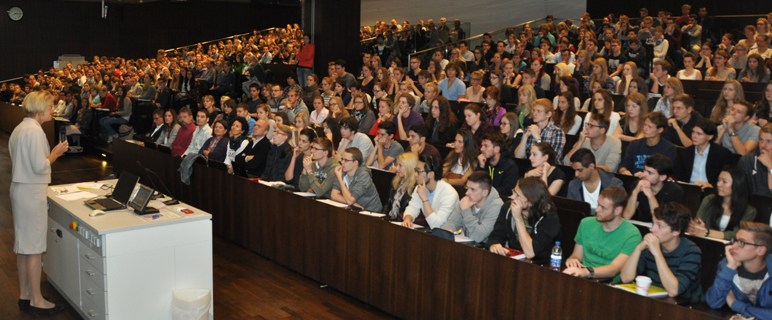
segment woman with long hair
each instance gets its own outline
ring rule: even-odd
[[[487,63],[484,58],[484,55],[481,48],[477,48],[475,49],[474,50],[474,61],[467,64],[469,67],[470,71],[485,70],[486,70],[487,66]]]
[[[481,146],[481,141],[483,136],[488,133],[493,131],[493,127],[485,118],[485,114],[482,110],[479,105],[469,103],[464,109],[465,122],[462,127],[463,129],[467,129],[471,131],[475,138],[475,142],[477,146]]]
[[[627,61],[629,62],[624,63],[621,78],[616,84],[616,90],[617,94],[621,94],[626,96],[628,95],[628,91],[630,84],[633,80],[638,74],[638,69],[636,63],[631,61]]]
[[[271,119],[271,110],[269,104],[264,103],[257,106],[257,120],[266,120],[269,124],[269,128],[266,137],[269,141],[272,140],[274,131],[276,126],[275,120]]]
[[[536,78],[535,85],[541,87],[544,91],[549,91],[551,86],[551,79],[550,75],[545,72],[544,68],[545,62],[543,58],[539,57],[533,57],[530,62],[531,68],[536,74]]]
[[[684,54],[683,61],[684,69],[678,71],[676,77],[683,80],[701,80],[703,79],[701,71],[694,68],[696,59],[695,54],[688,52]]]
[[[206,140],[199,152],[201,154],[207,159],[224,162],[227,154],[227,148],[229,141],[227,126],[228,126],[227,122],[223,120],[218,120],[212,127],[212,137]]]
[[[251,138],[247,132],[249,127],[246,119],[242,117],[237,117],[232,121],[231,126],[229,140],[227,147],[226,157],[223,162],[228,166],[228,172],[233,173],[232,163],[235,161],[236,156],[246,149],[246,148],[251,142]]]
[[[555,196],[560,192],[567,178],[565,173],[560,169],[556,167],[557,160],[555,150],[546,142],[535,143],[532,148],[529,158],[532,169],[525,174],[525,178],[532,177],[540,178],[548,188],[550,195]]]
[[[555,125],[562,129],[565,134],[570,135],[575,135],[581,128],[582,119],[577,113],[576,109],[569,101],[576,100],[571,92],[566,91],[561,93],[557,97],[557,102],[555,110],[554,109],[552,120]]]
[[[359,127],[357,131],[363,133],[369,133],[371,129],[375,123],[376,119],[374,112],[370,108],[368,100],[365,93],[359,92],[354,95],[353,100],[353,105],[354,107],[350,115],[358,121]]]
[[[577,79],[582,79],[584,84],[584,79],[586,79],[591,73],[592,62],[590,60],[590,56],[588,51],[584,50],[580,50],[576,55],[576,59],[573,77]],[[587,93],[589,92],[585,86],[585,92]]]
[[[178,132],[181,127],[178,122],[176,110],[170,108],[170,109],[165,110],[163,120],[164,118],[164,124],[161,135],[156,142],[157,143],[171,148],[172,143],[176,137]]]
[[[509,87],[510,88],[514,87],[518,87],[522,80],[522,76],[519,73],[515,67],[514,63],[511,61],[507,61],[502,63],[502,70],[503,79],[502,83],[507,86],[505,88]]]
[[[579,110],[581,107],[581,103],[579,99],[579,91],[577,87],[577,83],[575,79],[569,75],[565,75],[567,76],[562,76],[556,79],[558,87],[557,94],[553,99],[553,105],[557,106],[559,101],[558,100],[559,95],[563,93],[569,93],[573,96],[573,101],[568,101],[573,103],[572,107],[576,110]]]
[[[746,64],[740,72],[737,77],[741,82],[762,83],[767,83],[770,79],[770,71],[766,68],[765,64],[765,60],[757,53],[751,53],[746,60]]]
[[[340,97],[336,96],[330,99],[329,103],[329,107],[330,113],[328,118],[332,118],[338,121],[344,118],[349,116],[348,110],[344,108],[343,100]]]
[[[589,93],[591,88],[591,82],[594,81],[602,83],[608,91],[613,91],[615,87],[615,83],[613,78],[609,77],[607,60],[601,57],[594,60],[592,66],[592,72],[585,80],[585,93]]]
[[[764,95],[760,101],[756,103],[754,118],[753,118],[758,126],[762,127],[769,123],[772,118],[772,82],[769,82],[765,88]]]
[[[610,136],[614,133],[619,123],[620,118],[619,114],[613,111],[613,99],[609,90],[603,89],[599,89],[593,95],[591,112],[586,115],[584,121],[584,126],[585,128],[591,118],[592,114],[602,114],[608,118],[610,122],[609,128],[606,135]]]
[[[750,203],[751,187],[746,173],[736,166],[731,165],[724,168],[719,175],[715,194],[708,195],[702,201],[697,213],[697,219],[690,223],[688,232],[693,235],[725,240],[731,239],[737,232],[741,221],[753,221],[758,211]]]
[[[500,91],[500,97],[499,102],[503,104],[514,102],[512,95],[511,90],[508,86],[504,85],[503,84],[504,77],[502,72],[498,70],[495,70],[490,73],[489,78],[492,86],[497,87]]]
[[[322,90],[321,95],[324,100],[324,105],[325,107],[329,107],[329,102],[332,97],[335,96],[334,86],[335,82],[332,78],[328,77],[324,77],[322,80]]]
[[[444,145],[451,142],[455,139],[456,133],[458,129],[458,121],[455,115],[451,110],[450,104],[448,100],[441,96],[437,96],[432,102],[432,106],[430,110],[430,115],[425,122],[430,131],[430,135],[427,139],[427,142],[435,143],[440,145]]]
[[[634,93],[627,97],[625,104],[626,106],[626,111],[623,118],[619,120],[619,123],[612,135],[623,141],[627,141],[629,142],[643,137],[643,128],[646,114],[648,114],[648,106],[645,95],[639,93]]]
[[[519,127],[519,120],[516,114],[512,112],[508,112],[501,118],[499,128],[500,132],[504,137],[504,146],[501,152],[502,155],[513,158],[515,149],[520,143],[522,139],[524,131]]]
[[[683,86],[680,80],[676,77],[671,77],[666,80],[662,96],[657,102],[653,112],[661,112],[666,118],[670,118],[672,114],[672,99],[676,96],[680,94],[684,93]]]
[[[392,100],[387,97],[383,97],[378,102],[378,113],[377,118],[375,123],[370,130],[369,135],[373,136],[377,136],[378,132],[378,125],[383,122],[391,122],[393,118],[394,114],[394,104]]]
[[[362,68],[363,79],[361,80],[362,90],[366,93],[372,96],[373,94],[373,88],[376,82],[379,82],[373,77],[373,73],[371,67],[367,65],[363,65]]]
[[[334,97],[337,97],[341,99],[342,104],[340,107],[341,109],[350,104],[351,96],[347,89],[345,81],[342,79],[337,79],[334,85]]]
[[[389,191],[389,196],[384,208],[383,213],[388,215],[393,220],[401,220],[402,216],[410,201],[416,184],[415,171],[417,166],[418,158],[417,154],[410,152],[405,152],[397,157],[395,166],[396,174],[392,181],[392,185]]]
[[[479,148],[475,143],[474,136],[468,129],[460,129],[454,137],[455,141],[452,145],[452,150],[445,159],[443,166],[443,180],[455,186],[464,186],[469,176],[475,169]]]
[[[328,117],[323,124],[323,130],[325,137],[333,143],[333,153],[337,153],[338,147],[342,138],[340,131],[339,121],[332,117]]]
[[[523,85],[518,89],[519,105],[516,111],[518,115],[520,127],[522,128],[526,128],[532,124],[533,124],[532,112],[534,104],[537,98],[534,89],[531,85]]]
[[[506,111],[501,105],[499,101],[500,97],[500,90],[494,86],[490,86],[484,90],[483,95],[485,99],[484,108],[486,115],[486,119],[494,126],[499,126],[500,120],[506,112]],[[509,88],[505,87],[505,90],[509,90]]]
[[[730,114],[731,108],[734,104],[741,100],[745,100],[744,93],[742,86],[737,80],[732,79],[726,81],[723,87],[722,91],[717,100],[715,105],[712,110],[710,118],[714,121],[720,123]]]
[[[444,79],[445,75],[445,74],[440,65],[440,60],[438,59],[433,59],[429,61],[429,66],[428,64],[427,70],[432,76],[432,82],[437,83],[443,79]]]
[[[721,81],[732,80],[736,78],[736,70],[730,66],[728,62],[729,56],[726,51],[722,50],[718,50],[714,56],[714,63],[713,67],[709,68],[707,72],[708,76],[705,80],[717,81]]]
[[[306,128],[301,130],[297,130],[297,145],[293,151],[292,159],[284,174],[286,181],[297,188],[299,184],[299,180],[303,170],[303,160],[307,157],[312,157],[312,143],[317,136],[315,129]]]

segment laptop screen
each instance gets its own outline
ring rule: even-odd
[[[123,204],[127,203],[132,192],[139,181],[139,177],[136,176],[127,171],[124,170],[121,175],[114,189],[112,194],[112,198],[119,202]]]
[[[138,212],[144,211],[145,207],[148,203],[154,192],[154,190],[145,186],[140,184],[129,202],[128,206]]]

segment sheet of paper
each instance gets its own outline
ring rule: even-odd
[[[294,192],[294,194],[304,197],[315,197],[316,195],[315,193],[307,192]]]
[[[83,183],[78,183],[74,185],[73,186],[79,189],[98,189],[102,187],[103,185],[102,183],[90,182],[81,182]]]
[[[51,187],[52,191],[53,191],[58,195],[64,195],[78,192],[82,191],[75,186],[75,185],[71,186]]]
[[[138,216],[139,219],[146,222],[151,222],[169,220],[178,219],[181,217],[167,210],[160,210],[159,213],[153,214],[142,215]]]
[[[149,207],[153,207],[159,209],[164,208],[166,205],[162,202],[158,200],[151,200],[148,204]]]
[[[420,225],[414,224],[413,227],[413,229],[423,229],[424,227]],[[400,226],[401,226],[401,222],[397,221],[391,221],[390,223]]]
[[[97,197],[97,195],[90,192],[82,191],[61,195],[57,196],[61,199],[67,201],[71,201],[83,199],[88,199]]]
[[[326,204],[337,207],[342,208],[348,206],[344,203],[341,203],[333,200],[327,199],[321,199],[317,200],[319,201]]]
[[[366,211],[361,211],[360,214],[367,215],[375,217],[385,217],[386,215],[381,213],[377,213]]]

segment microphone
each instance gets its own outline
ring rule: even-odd
[[[159,190],[155,184],[149,173],[151,173],[156,176],[164,187],[171,199],[163,202],[166,205],[174,205],[179,204],[179,201],[174,198],[174,197],[168,188],[158,174],[148,168],[143,166],[139,160],[135,162],[148,174],[147,176],[153,186],[154,190]]]

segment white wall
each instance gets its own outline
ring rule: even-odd
[[[550,13],[558,19],[572,18],[576,21],[586,9],[586,1],[552,0],[538,0],[534,1],[514,0],[451,0],[439,1],[417,0],[361,0],[361,25],[374,25],[376,20],[389,21],[394,18],[401,24],[405,19],[415,25],[420,18],[425,21],[431,18],[438,24],[440,17],[446,17],[451,28],[452,22],[455,18],[471,24],[471,36],[494,30],[501,29],[535,19],[546,17]]]

